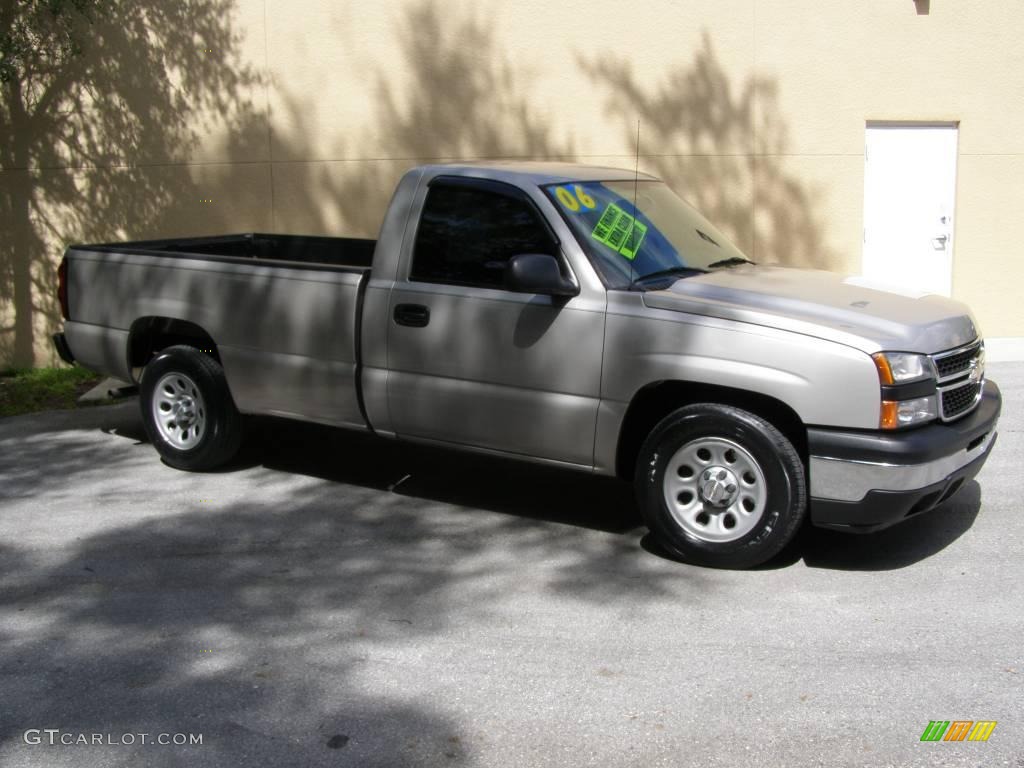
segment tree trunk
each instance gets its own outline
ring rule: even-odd
[[[33,367],[35,362],[34,310],[31,272],[35,242],[31,226],[29,192],[26,188],[23,195],[18,189],[11,193],[10,207],[13,236],[9,247],[12,260],[13,301],[15,316],[14,325],[13,366],[18,367]]]
[[[28,121],[21,85],[15,78],[7,84],[7,110],[8,124],[3,126],[3,133],[9,133],[9,152],[3,152],[5,164],[16,174],[24,171],[27,183],[23,186],[13,183],[7,186],[7,211],[9,215],[10,239],[6,245],[7,255],[10,260],[9,270],[12,280],[11,292],[15,316],[12,364],[17,367],[33,367],[35,362],[34,308],[33,299],[32,266],[38,242],[32,227],[31,211],[32,182],[29,169],[32,137],[27,134]]]

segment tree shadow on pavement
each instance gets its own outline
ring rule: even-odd
[[[0,667],[8,706],[0,720],[0,752],[10,759],[25,727],[58,727],[70,732],[203,733],[203,747],[114,749],[115,764],[178,765],[183,758],[196,765],[288,764],[334,765],[340,748],[360,765],[435,765],[445,760],[449,741],[459,740],[461,729],[431,703],[424,690],[368,690],[359,685],[361,669],[388,663],[388,654],[404,655],[407,645],[444,614],[446,572],[431,568],[420,542],[410,539],[378,551],[363,545],[373,520],[340,520],[313,510],[300,493],[284,510],[275,503],[207,506],[194,502],[184,504],[199,510],[123,527],[83,540],[66,561],[48,568],[31,568],[4,580],[0,611],[11,625]],[[414,535],[418,524],[412,517],[403,522]]]
[[[544,575],[534,586],[565,605],[620,605],[623,612],[664,600],[676,604],[705,599],[715,590],[700,570],[657,561],[640,550],[630,529],[610,485],[568,473],[440,452],[398,451],[387,441],[300,424],[285,424],[254,447],[266,464],[244,463],[230,473],[184,474],[161,465],[151,446],[140,444],[136,401],[85,411],[23,418],[42,428],[28,431],[12,420],[0,425],[5,470],[15,468],[15,456],[34,466],[45,443],[45,461],[62,472],[14,473],[17,483],[3,488],[4,524],[22,531],[26,542],[6,552],[0,575],[0,626],[4,627],[0,677],[8,706],[0,716],[0,761],[29,760],[21,735],[26,727],[59,727],[73,732],[203,733],[204,746],[166,749],[127,747],[101,753],[113,765],[238,765],[271,760],[282,764],[333,765],[341,758],[359,765],[424,765],[472,763],[474,739],[487,737],[455,708],[468,664],[479,684],[502,686],[487,677],[488,640],[520,620],[510,586],[526,568]],[[72,752],[52,752],[46,756],[53,763]],[[64,544],[38,549],[55,536]],[[436,674],[405,674],[426,666]]]
[[[243,462],[257,462],[272,469],[392,492],[398,495],[502,513],[524,521],[541,520],[622,534],[643,524],[634,508],[629,486],[617,480],[574,471],[480,455],[460,450],[421,446],[379,438],[377,436],[270,418],[256,420],[249,431]]]
[[[389,493],[416,500],[437,502],[512,516],[511,526],[527,528],[537,520],[622,535],[631,534],[622,544],[632,550],[644,525],[628,484],[616,479],[443,448],[420,446],[323,426],[268,417],[249,420],[246,441],[239,458],[223,470],[229,473],[256,466]],[[974,480],[938,508],[882,531],[869,534],[844,533],[805,525],[784,552],[756,570],[787,568],[802,560],[807,567],[838,570],[880,571],[908,567],[945,549],[970,529],[981,509],[981,488]],[[147,440],[137,415],[120,411],[117,416],[117,433],[130,439]],[[640,544],[648,553],[665,560],[678,562],[646,534],[641,534]]]
[[[250,418],[241,456],[220,471],[235,472],[256,466],[394,494],[400,496],[510,515],[514,525],[529,527],[532,521],[545,521],[622,535],[639,533],[644,527],[629,484],[615,479],[455,450],[396,442],[367,434],[275,418]],[[869,534],[844,533],[805,525],[789,547],[758,570],[786,568],[802,560],[808,567],[839,570],[891,570],[910,566],[944,550],[970,529],[981,510],[981,488],[974,480],[938,508],[882,531]],[[103,430],[142,443],[147,441],[134,402],[111,410],[101,422]],[[648,553],[666,560],[675,560],[645,534],[639,542]],[[631,536],[625,545],[632,549],[636,544]]]

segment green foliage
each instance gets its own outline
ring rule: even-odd
[[[63,368],[13,369],[0,373],[0,417],[10,416],[46,410],[75,408],[78,397],[97,383],[101,377],[91,371],[78,367]]]
[[[105,0],[17,0],[0,8],[0,82],[5,83],[15,79],[24,80],[42,70],[59,66],[68,59],[79,54],[82,50],[81,39],[84,27],[93,20],[95,12],[105,10]]]
[[[198,143],[213,134],[224,136],[223,154],[229,158],[250,157],[269,140],[265,116],[252,101],[262,82],[243,58],[242,34],[234,28],[237,0],[0,0],[0,145],[0,169],[30,172],[5,174],[0,189],[0,362],[30,367],[36,363],[41,341],[61,324],[56,297],[56,258],[68,243],[162,237],[180,218],[181,206],[204,196],[189,174],[171,169],[191,158]]]

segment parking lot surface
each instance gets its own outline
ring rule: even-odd
[[[809,529],[786,555],[758,571],[736,572],[696,568],[662,558],[648,546],[625,484],[571,473],[406,446],[319,427],[269,420],[256,423],[242,458],[223,472],[190,475],[164,466],[144,439],[135,400],[98,408],[0,419],[0,766],[254,765],[409,766],[1024,766],[1024,567],[1022,531],[1024,363],[990,364],[1005,399],[998,444],[980,476],[939,509],[881,534],[859,537]],[[998,720],[988,742],[922,743],[919,738],[930,720]],[[201,736],[201,745],[140,744],[141,734]],[[104,744],[59,744],[65,737],[102,734]]]

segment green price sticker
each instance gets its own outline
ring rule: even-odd
[[[614,204],[609,204],[593,229],[591,235],[594,239],[606,245],[616,251],[629,260],[634,260],[649,228]]]

